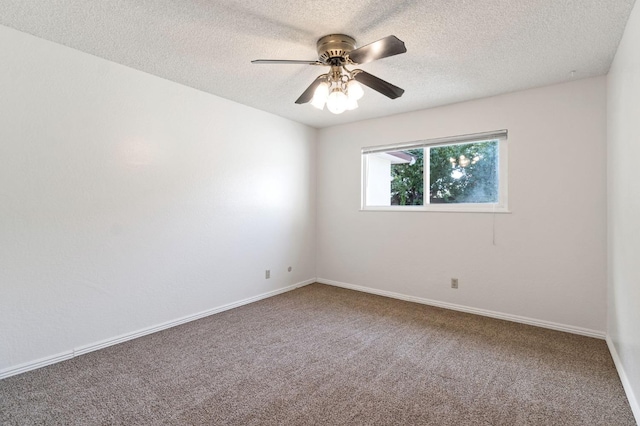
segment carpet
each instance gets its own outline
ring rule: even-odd
[[[605,342],[596,339],[417,304],[314,283],[296,290],[0,381],[0,424],[131,425],[345,425],[635,425],[634,419]]]

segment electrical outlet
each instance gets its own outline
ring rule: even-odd
[[[454,289],[458,289],[458,279],[456,278],[452,278],[451,281],[451,288]]]
[[[270,277],[270,270],[266,270],[265,273],[265,279],[269,279]]]

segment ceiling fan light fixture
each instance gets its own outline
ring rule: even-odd
[[[344,112],[347,108],[348,98],[344,92],[339,88],[334,88],[329,95],[327,99],[327,107],[329,111],[335,114],[340,114]]]
[[[312,98],[311,104],[316,108],[322,110],[324,107],[326,101],[329,94],[329,84],[326,82],[324,82],[319,84],[314,93],[313,100]]]
[[[347,83],[347,94],[350,100],[352,99],[355,101],[359,100],[363,97],[364,93],[362,86],[356,81],[352,79]]]
[[[304,60],[260,59],[250,61],[256,64],[301,64],[330,67],[330,71],[317,77],[298,98],[294,103],[299,104],[311,103],[315,108],[322,110],[325,104],[332,114],[340,114],[347,110],[358,108],[358,100],[362,98],[364,93],[362,84],[393,100],[403,95],[404,90],[360,69],[349,70],[347,66],[362,64],[407,52],[404,42],[393,35],[388,36],[369,44],[357,48],[355,38],[342,34],[330,34],[320,38],[317,43],[318,59],[310,61]]]

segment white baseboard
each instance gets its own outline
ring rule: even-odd
[[[316,282],[320,283],[383,296],[427,305],[479,315],[499,319],[560,331],[602,339],[605,339],[605,332],[578,327],[541,320],[515,315],[461,305],[413,296],[351,284],[321,278],[317,278]]]
[[[637,424],[640,424],[640,403],[636,398],[625,370],[614,343],[611,339],[609,335],[606,336],[606,341],[617,371],[625,392]]]
[[[65,352],[15,366],[0,370],[0,379],[2,379],[36,369],[104,348],[166,329],[202,318],[231,309],[284,293],[316,282],[314,278],[285,287],[235,302],[224,305],[153,326],[87,345],[81,346]]]
[[[0,370],[0,379],[23,373],[70,359],[74,357],[73,350],[70,350],[51,356],[10,367],[6,369]]]

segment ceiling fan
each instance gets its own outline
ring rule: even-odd
[[[345,111],[357,108],[357,100],[363,96],[363,90],[359,83],[363,84],[392,99],[402,96],[404,90],[360,69],[348,70],[347,66],[363,64],[379,59],[407,52],[404,42],[392,35],[358,48],[354,38],[343,34],[331,34],[321,37],[317,42],[318,60],[313,61],[299,60],[267,60],[261,59],[250,61],[255,64],[299,64],[329,66],[330,71],[317,77],[315,81],[309,86],[294,103],[301,104],[309,102],[318,109],[323,109],[325,104],[332,113],[339,114]]]

